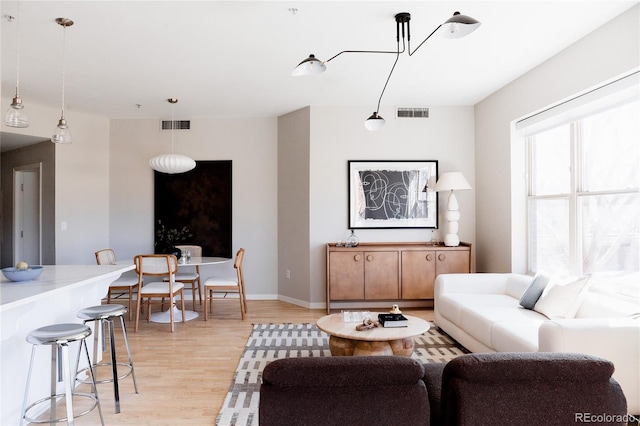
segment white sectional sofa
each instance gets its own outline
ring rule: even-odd
[[[475,352],[578,352],[602,357],[611,360],[615,366],[614,378],[619,382],[625,394],[630,414],[640,414],[640,318],[636,318],[640,310],[640,300],[633,297],[617,297],[586,291],[576,303],[577,312],[569,318],[548,318],[537,311],[520,307],[520,298],[535,278],[526,275],[495,273],[480,274],[446,274],[438,276],[435,283],[434,307],[435,321],[438,326],[470,351]]]

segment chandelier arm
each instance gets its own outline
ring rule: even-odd
[[[404,37],[403,40],[403,49],[404,50],[400,51],[400,44],[398,40],[398,48],[396,54],[396,58],[389,74],[386,81],[379,98],[377,105],[376,114],[379,114],[380,103],[391,77],[396,66],[400,56],[400,54],[404,52],[405,48]]]
[[[393,54],[398,54],[398,52],[399,51],[385,51],[365,50],[346,50],[340,52],[324,62],[327,63],[344,53],[374,53]],[[403,51],[399,52],[400,53],[404,53],[404,49],[403,47]]]
[[[409,36],[408,42],[409,46],[408,51],[409,56],[412,56],[421,46],[439,30],[442,26],[442,24],[440,24],[434,31],[428,36],[412,51],[411,52],[410,43],[410,38]]]

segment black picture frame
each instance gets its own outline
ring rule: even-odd
[[[438,160],[348,160],[348,223],[350,229],[378,229],[405,228],[438,229],[438,194],[433,190],[438,176]]]

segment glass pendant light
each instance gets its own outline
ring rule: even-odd
[[[4,123],[6,126],[20,128],[25,128],[29,126],[29,118],[27,112],[24,108],[19,92],[20,80],[20,4],[18,1],[17,10],[17,17],[7,16],[7,18],[10,22],[15,19],[17,22],[17,39],[16,44],[17,48],[16,83],[16,88],[15,95],[7,111],[4,119]]]
[[[71,19],[65,18],[57,18],[56,22],[63,27],[63,41],[62,64],[62,107],[61,116],[52,136],[50,140],[54,143],[66,144],[71,143],[71,133],[65,118],[64,112],[65,104],[65,59],[66,37],[66,28],[73,25],[74,23]]]

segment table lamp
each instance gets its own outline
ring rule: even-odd
[[[445,246],[458,246],[460,242],[458,235],[457,235],[459,226],[458,223],[460,216],[458,203],[453,190],[469,190],[472,188],[461,172],[447,172],[442,174],[436,183],[434,190],[438,192],[443,191],[450,191],[445,218],[447,222],[447,233],[444,239]]]

